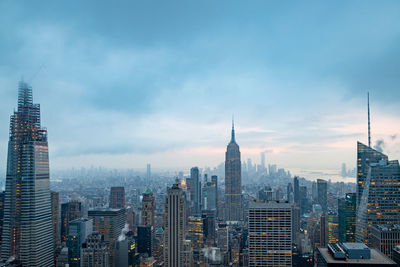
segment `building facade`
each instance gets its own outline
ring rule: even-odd
[[[356,227],[356,241],[371,245],[371,230],[374,225],[393,224],[400,224],[400,207],[399,203],[400,195],[400,166],[397,160],[389,161],[387,157],[381,153],[358,142],[359,146],[358,151],[359,171],[362,173],[366,171],[366,177],[358,180],[362,187],[358,188],[361,193],[358,208],[357,206]],[[374,157],[375,160],[380,158],[379,162],[372,162],[371,158],[367,157]],[[368,171],[363,166],[366,163]]]
[[[82,211],[82,207],[81,202],[80,202],[76,200],[73,200],[66,203],[62,203],[61,206],[61,241],[66,242],[68,238],[68,226],[69,222],[77,219],[81,218],[83,214]]]
[[[292,266],[292,216],[293,206],[289,203],[280,203],[275,201],[271,202],[249,202],[249,227],[248,231],[249,257],[249,266]]]
[[[142,220],[141,224],[145,226],[154,226],[155,205],[155,199],[153,194],[150,189],[147,189],[145,193],[143,194],[142,205],[142,210],[141,214],[142,216]]]
[[[19,84],[18,97],[18,108],[10,118],[10,127],[8,149],[6,182],[4,208],[4,221],[2,239],[2,258],[7,259],[12,256],[21,261],[24,266],[54,266],[54,255],[50,190],[49,181],[49,158],[48,153],[47,130],[41,127],[40,116],[40,104],[33,104],[32,88],[22,80]]]
[[[170,188],[168,189],[168,193],[166,201],[165,213],[166,215],[164,237],[164,262],[166,267],[180,267],[184,266],[184,245],[186,230],[186,202],[185,197],[182,190],[178,185],[179,184],[175,184]]]
[[[339,242],[355,242],[355,237],[356,215],[356,193],[347,193],[343,199],[338,199],[338,205],[339,237]]]
[[[234,124],[232,122],[232,127],[231,140],[227,147],[225,165],[225,221],[239,221],[243,220],[242,198],[241,177],[241,156],[238,144],[236,143],[235,138]]]
[[[110,200],[109,207],[113,209],[118,209],[125,208],[125,188],[123,187],[111,187],[110,194]]]

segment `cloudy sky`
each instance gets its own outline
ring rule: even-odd
[[[367,90],[371,95],[373,142],[383,140],[383,151],[393,159],[400,159],[400,2],[393,1],[240,1],[20,1],[2,0],[0,4],[0,170],[5,170],[9,117],[16,106],[17,86],[21,76],[33,86],[35,102],[41,103],[43,126],[48,127],[51,168],[57,170],[93,165],[114,168],[144,168],[149,161],[154,168],[183,169],[193,166],[214,166],[224,160],[224,152],[230,137],[231,118],[234,113],[238,140],[244,159],[251,158],[258,162],[260,152],[267,151],[267,163],[275,163],[294,172],[325,170],[339,170],[342,162],[355,168],[357,139],[366,143],[367,123],[366,102]]]

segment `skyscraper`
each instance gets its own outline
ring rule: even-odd
[[[356,193],[346,193],[345,198],[341,199],[338,199],[338,205],[339,237],[339,242],[355,242],[355,236],[356,214]]]
[[[59,205],[59,193],[57,192],[51,191],[51,202],[52,216],[53,236],[54,249],[56,249],[57,245],[60,245],[60,229],[59,225],[60,221],[59,210],[60,212]]]
[[[168,195],[167,195],[165,211],[166,217],[165,223],[164,250],[164,261],[166,267],[183,267],[184,261],[184,247],[186,219],[186,204],[185,197],[181,188],[179,188],[178,184],[174,184],[171,188],[168,189]]]
[[[146,175],[147,179],[150,179],[151,177],[151,164],[147,164],[146,169]]]
[[[68,262],[70,267],[79,267],[81,266],[80,262],[81,258],[81,248],[82,244],[86,241],[87,236],[91,234],[93,229],[93,221],[86,218],[81,218],[72,221],[68,223],[69,232],[67,244],[68,250]]]
[[[201,188],[199,178],[199,171],[198,167],[192,167],[190,171],[190,177],[192,181],[193,185],[193,193],[192,198],[194,211],[192,212],[197,215],[201,213]]]
[[[227,147],[225,165],[225,217],[226,221],[239,221],[243,219],[242,205],[241,184],[241,165],[240,152],[239,147],[235,140],[234,124],[232,120],[232,127],[231,140]]]
[[[362,242],[368,245],[371,243],[371,227],[378,224],[396,224],[400,223],[400,207],[399,203],[400,197],[400,166],[397,160],[388,161],[387,156],[358,142],[359,151],[358,156],[359,163],[358,182],[360,197],[359,203],[357,207],[356,226],[356,242]],[[382,158],[376,163],[371,162],[377,158]],[[366,173],[365,177],[360,175]],[[368,165],[365,168],[364,164]]]
[[[318,199],[317,197],[318,204],[320,204],[321,205],[323,212],[327,213],[327,183],[325,180],[319,179],[318,178],[317,183]]]
[[[78,219],[82,217],[82,209],[81,202],[80,202],[76,200],[73,200],[66,203],[61,204],[61,241],[66,242],[68,238],[68,225],[70,221]]]
[[[150,189],[147,189],[145,193],[143,194],[142,205],[142,219],[141,224],[145,226],[154,226],[155,204],[155,199],[153,194]]]
[[[278,203],[275,201],[271,202],[250,202],[249,207],[249,231],[248,235],[249,253],[249,266],[292,266],[292,216],[293,206],[289,203]]]
[[[54,255],[52,227],[51,202],[49,183],[49,164],[47,134],[47,130],[41,127],[40,118],[40,104],[33,104],[32,88],[22,80],[19,84],[18,97],[18,108],[10,118],[10,126],[5,197],[2,251],[2,258],[6,259],[12,256],[20,260],[24,266],[53,266],[53,259]]]
[[[299,180],[297,176],[295,176],[294,179],[294,187],[293,191],[294,197],[294,203],[298,205],[299,207],[301,206],[300,201],[300,195]]]
[[[120,209],[125,207],[125,188],[123,187],[111,187],[110,194],[110,200],[109,207],[113,209]]]

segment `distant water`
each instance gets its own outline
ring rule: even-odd
[[[349,177],[343,177],[340,175],[338,170],[315,170],[295,169],[290,169],[290,172],[294,175],[298,176],[303,177],[309,180],[315,180],[319,179],[330,180],[333,182],[335,182],[356,183],[356,176],[352,177],[348,176]]]

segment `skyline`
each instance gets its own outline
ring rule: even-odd
[[[35,102],[41,103],[42,122],[49,130],[51,171],[92,166],[144,169],[149,162],[154,169],[189,169],[193,166],[215,166],[223,161],[230,134],[230,117],[234,113],[237,140],[240,144],[243,160],[260,161],[260,152],[267,151],[266,164],[276,164],[298,175],[300,171],[339,170],[342,163],[353,169],[357,140],[367,144],[367,91],[370,91],[372,146],[384,139],[383,151],[391,158],[400,158],[400,119],[398,106],[400,101],[398,66],[400,34],[400,4],[388,1],[385,6],[370,1],[361,7],[354,3],[331,3],[324,5],[314,1],[311,10],[299,5],[261,3],[256,1],[253,6],[224,2],[209,4],[159,4],[157,9],[150,3],[118,3],[111,7],[100,1],[95,13],[90,10],[90,0],[78,10],[68,3],[17,3],[6,1],[0,4],[0,10],[7,10],[0,18],[0,34],[6,37],[0,47],[0,112],[0,169],[5,176],[9,117],[15,108],[18,82],[22,74],[33,88]],[[13,46],[15,53],[6,53]]]

